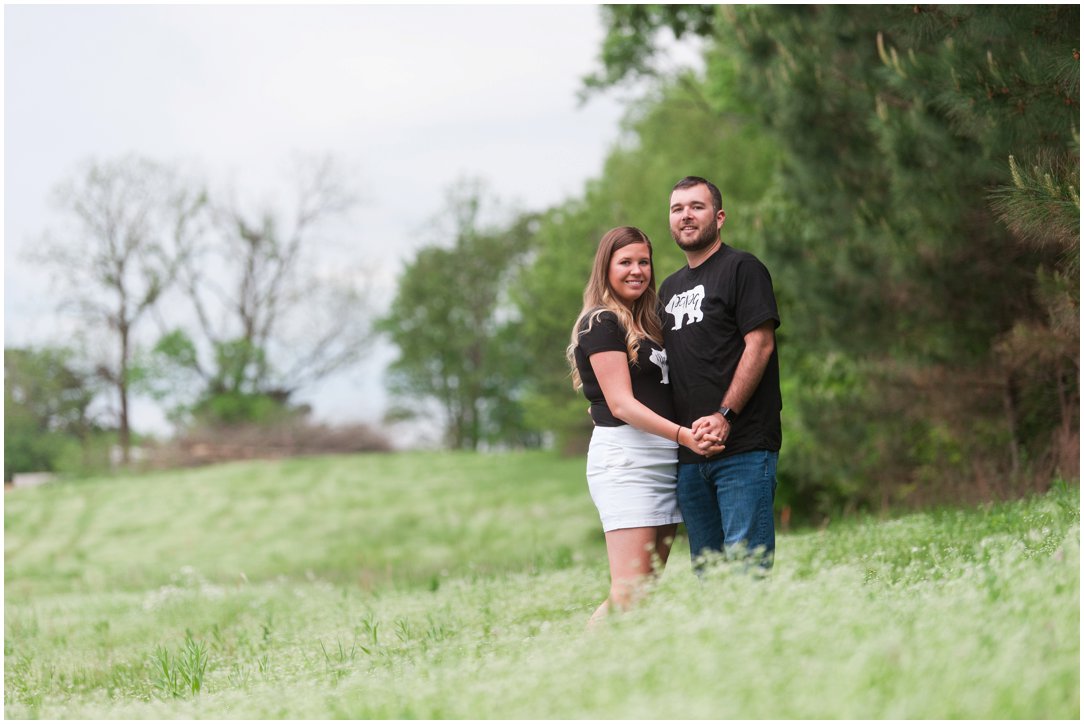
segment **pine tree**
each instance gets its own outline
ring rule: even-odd
[[[1030,473],[1042,485],[1056,462],[1064,475],[1076,475],[1078,295],[1079,15],[1078,6],[907,6],[650,6],[649,10],[612,10],[610,35],[625,38],[624,53],[603,53],[607,83],[650,74],[653,39],[662,27],[704,35],[710,42],[706,57],[735,61],[744,97],[779,144],[782,158],[771,188],[758,209],[764,258],[777,282],[788,338],[783,354],[789,467],[806,503],[832,506],[832,501],[887,504],[905,497],[921,501],[957,491],[984,496],[1020,491]]]

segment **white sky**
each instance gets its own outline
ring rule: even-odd
[[[582,76],[594,70],[603,32],[597,6],[416,6],[49,6],[11,5],[4,7],[4,222],[5,346],[64,342],[48,280],[20,254],[56,222],[57,213],[49,204],[50,191],[87,158],[107,159],[133,152],[160,160],[198,164],[212,183],[233,183],[252,194],[273,190],[293,152],[328,151],[356,171],[363,204],[353,216],[347,244],[361,262],[390,281],[418,246],[438,241],[424,226],[443,206],[445,190],[463,175],[482,176],[503,201],[537,211],[581,193],[586,179],[599,175],[605,155],[618,138],[622,108],[612,96],[599,96],[580,108],[575,97]],[[300,395],[314,404],[318,419],[378,421],[386,402],[381,372],[393,353],[383,344],[360,366]],[[134,409],[135,429],[162,430],[162,416],[147,403]]]

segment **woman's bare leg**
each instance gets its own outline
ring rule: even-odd
[[[646,578],[661,571],[668,557],[676,529],[676,525],[620,529],[606,532],[607,550],[610,569],[611,585],[608,598],[596,609],[588,624],[593,624],[608,614],[611,609],[626,610],[633,604]]]
[[[655,528],[656,534],[654,549],[658,557],[656,564],[656,569],[652,572],[656,575],[660,575],[666,564],[675,538],[678,524],[670,524]]]

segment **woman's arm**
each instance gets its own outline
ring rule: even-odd
[[[629,373],[627,353],[621,351],[606,351],[592,354],[589,361],[601,387],[607,405],[614,416],[636,428],[679,443],[700,454],[715,442],[715,437],[709,434],[699,441],[694,438],[691,429],[677,424],[657,414],[634,397]]]

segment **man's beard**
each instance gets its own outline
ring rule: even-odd
[[[717,241],[719,233],[719,228],[717,223],[713,218],[709,224],[703,229],[699,237],[690,243],[683,243],[681,239],[680,232],[675,233],[674,229],[671,227],[671,234],[673,239],[682,250],[686,252],[697,252],[708,248]]]

